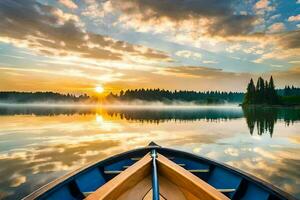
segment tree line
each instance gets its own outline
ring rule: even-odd
[[[243,96],[244,94],[240,92],[232,92],[210,91],[205,92],[191,91],[184,90],[176,91],[178,90],[173,91],[161,89],[137,89],[133,90],[128,90],[122,91],[118,94],[111,93],[106,97],[107,101],[130,101],[134,100],[151,101],[159,101],[167,103],[174,101],[190,102],[201,103],[215,103],[238,102],[242,102]]]
[[[15,103],[24,103],[45,102],[82,102],[88,100],[90,97],[86,94],[81,95],[77,96],[73,94],[63,94],[51,92],[22,92],[11,91],[7,92],[0,92],[0,102]]]
[[[200,91],[176,90],[175,91],[160,89],[134,89],[122,90],[118,93],[115,94],[111,93],[101,100],[107,103],[112,103],[115,101],[126,101],[128,102],[137,100],[146,101],[159,101],[166,104],[171,104],[174,102],[190,102],[198,104],[210,104],[233,103],[243,103],[244,105],[259,104],[267,104],[271,105],[280,104],[289,106],[292,105],[300,105],[300,89],[293,86],[287,86],[283,89],[276,90],[275,87],[273,77],[270,78],[269,82],[259,77],[255,86],[253,79],[251,79],[247,87],[246,93],[240,92],[209,91],[202,92]],[[68,102],[72,103],[74,102],[95,103],[99,101],[98,96],[89,96],[86,94],[81,95],[67,94],[63,94],[52,92],[27,92],[7,91],[5,92],[0,92],[0,102],[11,103],[25,103],[48,102]]]
[[[300,88],[294,87],[293,85],[291,86],[287,85],[289,86],[285,86],[285,88],[283,90],[282,96],[300,96]]]

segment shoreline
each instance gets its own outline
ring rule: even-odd
[[[0,101],[0,107],[13,108],[84,108],[94,108],[98,109],[105,108],[114,108],[135,109],[189,109],[210,108],[214,108],[218,107],[223,108],[240,108],[238,104],[168,104],[154,103],[156,102],[145,104],[92,104],[88,104],[80,103],[82,104],[75,103],[71,104],[61,103],[29,103],[25,104],[17,103],[1,103]]]

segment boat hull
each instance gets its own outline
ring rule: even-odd
[[[103,160],[92,163],[66,175],[48,184],[23,199],[28,200],[36,199],[39,200],[75,200],[84,199],[87,195],[96,190],[126,169],[135,163],[144,156],[154,149],[160,154],[166,157],[178,165],[182,167],[218,190],[231,199],[256,200],[292,200],[296,198],[265,182],[253,176],[225,164],[220,163],[207,158],[198,156],[190,153],[158,146],[152,144],[152,145],[118,154]]]

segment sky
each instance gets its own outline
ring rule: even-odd
[[[290,85],[300,86],[300,0],[136,0],[0,0],[0,91],[49,91],[94,94],[96,88],[103,87],[106,93],[119,91],[123,89],[148,88],[161,88],[173,90],[200,90],[244,91],[249,80],[261,76],[267,79],[272,75],[278,88]]]

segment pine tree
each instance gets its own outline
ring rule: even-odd
[[[264,101],[265,103],[269,103],[270,100],[269,87],[268,81],[265,81],[264,96]]]
[[[255,102],[255,87],[252,77],[247,87],[247,91],[244,98],[244,102],[242,103],[247,104],[254,104]]]
[[[265,94],[264,89],[265,91],[264,81],[260,76],[257,81],[255,93],[255,103],[259,104],[264,103],[264,96]]]
[[[270,102],[270,104],[275,104],[279,103],[279,99],[277,94],[275,90],[275,87],[272,75],[270,78],[269,85]]]

